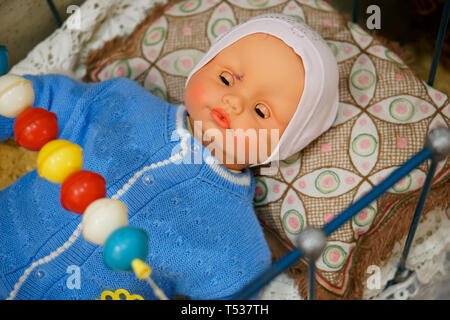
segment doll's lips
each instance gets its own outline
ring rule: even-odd
[[[216,123],[218,123],[219,126],[225,129],[228,129],[230,126],[230,118],[228,114],[224,109],[220,108],[213,108],[211,112],[211,116]]]

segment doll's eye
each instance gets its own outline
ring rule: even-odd
[[[270,117],[270,112],[267,106],[261,104],[257,104],[255,107],[255,111],[261,118],[266,119]]]
[[[234,80],[233,76],[228,72],[223,72],[219,75],[222,81],[223,82],[228,86],[233,86]]]

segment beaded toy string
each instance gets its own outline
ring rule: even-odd
[[[70,238],[77,238],[81,230],[82,234],[86,241],[99,245],[104,245],[103,252],[103,259],[106,266],[111,269],[123,272],[133,272],[141,280],[145,280],[151,287],[156,297],[163,300],[169,299],[150,277],[152,270],[145,262],[148,252],[148,235],[144,229],[128,226],[128,209],[125,203],[118,199],[143,172],[157,166],[167,164],[162,162],[144,168],[135,174],[125,186],[112,198],[106,198],[106,181],[100,174],[86,170],[82,170],[83,160],[81,147],[66,140],[58,140],[58,126],[56,114],[47,110],[32,106],[35,98],[32,82],[20,76],[9,74],[0,77],[0,115],[10,118],[16,118],[14,125],[14,137],[17,144],[31,151],[39,151],[37,161],[38,175],[54,183],[61,184],[60,198],[61,204],[66,210],[83,215],[81,224]],[[21,283],[20,278],[10,296],[14,297],[20,287]],[[64,250],[72,244],[68,241],[60,249]],[[31,272],[35,265],[42,262],[37,261],[26,271]],[[52,260],[50,256],[42,263]],[[27,277],[26,272],[22,277]]]

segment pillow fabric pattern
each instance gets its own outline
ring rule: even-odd
[[[326,41],[338,61],[340,101],[339,111],[332,128],[297,154],[282,162],[273,174],[262,174],[262,167],[253,168],[256,179],[255,208],[267,235],[277,243],[270,246],[275,260],[292,248],[297,235],[306,227],[321,227],[370,190],[422,148],[428,131],[440,126],[450,126],[450,103],[447,95],[429,86],[416,75],[386,41],[350,22],[326,2],[321,0],[174,0],[165,5],[158,5],[125,41],[116,38],[88,57],[85,81],[101,81],[114,77],[127,77],[139,83],[154,95],[172,103],[183,103],[183,93],[187,76],[206,51],[214,39],[234,26],[262,13],[282,13],[295,17],[313,27]],[[338,299],[361,299],[368,266],[381,264],[390,255],[394,242],[404,239],[410,225],[415,206],[430,163],[425,162],[409,174],[330,236],[325,249],[316,263],[317,298]],[[437,207],[449,209],[450,159],[439,162],[423,214]],[[302,260],[287,272],[295,278],[302,295],[306,293],[306,263]]]

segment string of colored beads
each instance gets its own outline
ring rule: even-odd
[[[61,184],[60,193],[60,202],[65,210],[83,215],[81,224],[82,234],[86,241],[99,245],[104,245],[103,256],[104,263],[111,269],[123,272],[134,271],[137,277],[148,281],[151,271],[150,267],[144,263],[148,252],[148,234],[142,229],[128,226],[128,209],[125,203],[116,199],[110,199],[106,197],[106,181],[100,174],[86,170],[82,170],[83,163],[82,148],[77,145],[66,140],[57,140],[59,129],[56,114],[38,107],[32,107],[35,98],[32,82],[20,76],[9,74],[0,77],[0,115],[9,118],[16,118],[14,125],[14,138],[17,144],[31,151],[39,151],[37,162],[38,175],[54,183]],[[121,190],[123,194],[131,185],[136,176]],[[157,296],[163,299],[167,299],[164,294],[158,291]]]

